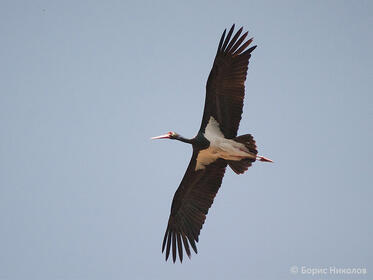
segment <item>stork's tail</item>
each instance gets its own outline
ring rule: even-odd
[[[252,158],[247,158],[237,161],[228,161],[229,165],[236,174],[242,174],[253,164],[251,163],[256,161],[256,157]],[[252,135],[248,134],[246,134],[237,137],[233,139],[235,141],[244,144],[245,146],[249,151],[251,153],[255,156],[256,156],[258,152],[257,153],[256,145],[255,141]]]

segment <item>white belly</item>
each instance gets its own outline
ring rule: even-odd
[[[244,144],[235,141],[230,139],[226,139],[220,129],[219,123],[211,116],[209,122],[205,130],[204,136],[209,140],[210,144],[209,148],[200,151],[197,157],[197,161],[195,170],[204,169],[206,165],[210,164],[219,158],[222,158],[226,160],[240,160],[244,158],[252,157],[252,156],[247,149]]]

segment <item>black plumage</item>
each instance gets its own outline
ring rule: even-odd
[[[227,164],[230,164],[235,173],[244,173],[254,160],[257,153],[255,143],[251,135],[245,139],[254,158],[244,159],[240,162],[233,163],[220,158],[208,165],[203,169],[196,170],[197,157],[199,152],[209,146],[209,143],[203,134],[211,116],[219,123],[221,131],[227,139],[235,139],[241,118],[245,91],[244,85],[251,53],[256,47],[247,48],[253,39],[245,41],[248,31],[242,35],[241,27],[233,37],[234,24],[226,35],[226,29],[222,34],[212,69],[207,82],[205,104],[203,118],[199,132],[195,138],[189,140],[172,133],[167,137],[160,137],[180,140],[193,145],[193,154],[185,174],[174,196],[169,219],[162,246],[162,252],[166,250],[166,261],[172,250],[172,258],[175,263],[178,254],[180,261],[183,261],[183,248],[189,258],[191,254],[190,246],[196,254],[197,252],[196,243],[210,207],[221,185]]]

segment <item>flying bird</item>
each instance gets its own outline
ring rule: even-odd
[[[207,81],[204,111],[201,126],[196,136],[191,139],[185,138],[174,132],[169,132],[151,139],[170,139],[177,140],[193,145],[193,154],[185,174],[173,198],[169,219],[162,245],[162,250],[165,254],[166,262],[172,250],[173,263],[178,255],[181,263],[183,259],[183,249],[189,258],[191,257],[191,248],[197,253],[196,243],[199,239],[199,235],[206,218],[207,214],[220,187],[227,165],[237,174],[242,174],[257,160],[267,162],[273,161],[258,154],[256,144],[252,135],[248,134],[237,136],[238,129],[242,113],[245,90],[245,84],[249,61],[252,52],[257,46],[248,47],[254,38],[246,40],[248,32],[241,35],[243,28],[241,27],[232,38],[235,25],[233,24],[228,33],[224,30],[219,43],[215,59]]]

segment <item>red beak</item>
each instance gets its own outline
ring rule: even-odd
[[[166,134],[154,137],[151,137],[151,140],[160,139],[165,139],[170,138],[170,134],[168,133]]]

